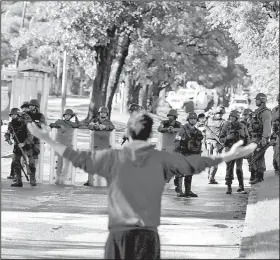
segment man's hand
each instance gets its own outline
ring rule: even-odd
[[[24,143],[20,143],[17,145],[21,148],[22,148],[26,145]]]
[[[168,132],[173,133],[174,129],[171,125],[169,128],[168,126]]]
[[[39,139],[48,143],[49,141],[53,141],[52,140],[50,136],[50,132],[45,125],[42,125],[42,129],[39,128],[36,124],[37,123],[32,122],[27,124],[27,127],[31,134]]]
[[[232,146],[231,150],[222,155],[223,160],[226,162],[227,162],[241,158],[245,157],[253,153],[256,148],[257,148],[257,144],[253,143],[250,144],[246,146],[242,146],[244,141],[240,140]]]
[[[276,142],[276,139],[272,138],[274,139],[270,139],[270,144],[271,146],[275,146]]]
[[[100,124],[99,127],[100,130],[105,130],[106,128],[106,126],[102,124]]]

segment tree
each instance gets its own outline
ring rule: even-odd
[[[207,2],[207,8],[209,12],[207,19],[212,28],[222,28],[228,31],[235,42],[238,44],[240,56],[235,59],[236,63],[243,65],[248,71],[253,83],[252,87],[258,91],[260,91],[274,95],[279,86],[279,1],[265,1],[261,2],[257,1],[253,2],[225,2]]]

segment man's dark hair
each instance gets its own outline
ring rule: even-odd
[[[147,113],[143,112],[133,112],[128,122],[127,127],[127,134],[134,140],[144,140],[144,141],[148,140],[152,132],[153,120]]]

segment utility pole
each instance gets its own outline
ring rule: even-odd
[[[63,67],[62,84],[62,92],[61,109],[61,117],[62,119],[63,115],[66,103],[67,84],[67,53],[65,49],[63,56]]]
[[[60,52],[58,52],[58,56],[57,71],[57,81],[56,90],[55,90],[57,95],[58,95],[60,87],[60,71],[61,63],[60,56]]]
[[[24,24],[25,15],[26,11],[26,7],[27,3],[28,2],[24,1],[23,11],[22,13],[22,17],[19,31],[21,28],[23,28]],[[16,54],[15,67],[18,68],[19,62],[19,58],[20,50],[18,49]]]

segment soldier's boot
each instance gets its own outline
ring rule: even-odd
[[[11,164],[11,168],[10,175],[6,178],[9,179],[15,179],[15,175],[13,167],[14,167],[13,164],[14,163]]]
[[[257,172],[255,176],[255,179],[254,180],[250,182],[250,184],[254,184],[252,185],[262,182],[262,177],[263,179],[262,174],[263,173]]]
[[[35,173],[31,173],[30,176],[30,185],[33,186],[37,186],[36,182]]]
[[[181,177],[182,178],[178,178],[177,177],[176,182],[174,178],[174,183],[175,183],[177,184],[175,190],[176,194],[177,192],[177,197],[185,197],[185,195],[182,191],[182,184],[183,178]]]
[[[16,169],[14,170],[15,176],[15,182],[10,185],[12,187],[23,187],[22,179],[21,174],[21,169]]]
[[[275,173],[275,175],[279,175],[279,167],[277,162],[274,158],[273,160],[273,165]]]
[[[250,179],[249,184],[252,184],[252,180],[253,182],[256,178],[256,174],[257,175],[256,171],[252,170],[251,171],[251,175]]]
[[[186,176],[184,180],[185,190],[185,196],[188,197],[197,197],[199,196],[191,191],[192,176]]]
[[[215,179],[215,175],[217,171],[217,167],[215,167],[212,169],[213,168],[210,169],[209,182],[208,184],[218,184],[218,183]]]
[[[237,192],[244,192],[244,186],[243,175],[243,171],[239,169],[237,169],[236,172],[237,177],[239,184],[239,189],[238,187]]]
[[[226,194],[232,194],[232,190],[231,185],[229,185],[228,183],[227,188]]]
[[[15,177],[13,176],[15,175],[10,175],[6,178],[9,179],[13,179],[13,181]]]

